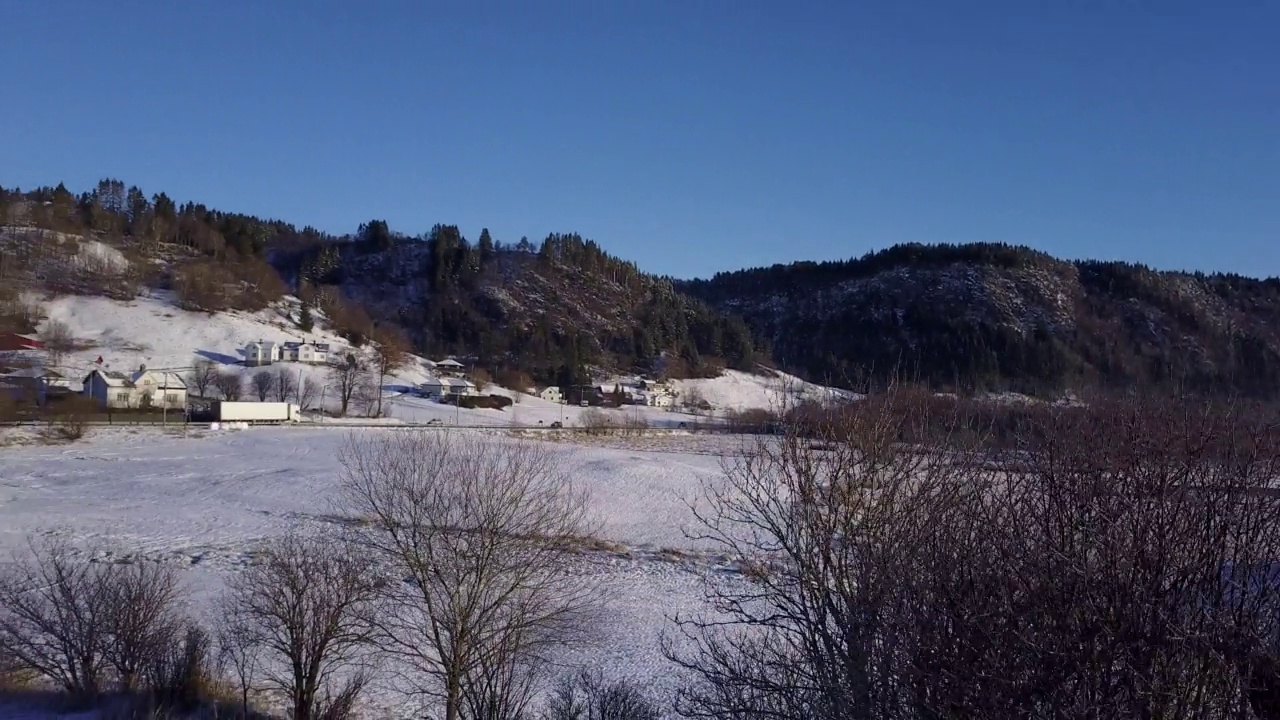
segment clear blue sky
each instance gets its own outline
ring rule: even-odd
[[[373,217],[414,235],[439,222],[458,224],[473,241],[485,225],[501,241],[538,240],[551,231],[577,231],[648,270],[685,277],[780,261],[849,257],[900,242],[1002,241],[1033,246],[1061,256],[1135,260],[1158,266],[1280,275],[1280,2],[1158,0],[831,3],[740,0],[508,2],[185,0],[181,2],[10,2],[0,17],[0,185],[66,184],[78,192],[109,176],[175,197],[345,233]]]

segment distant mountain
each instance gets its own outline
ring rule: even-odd
[[[1120,389],[1162,386],[1275,399],[1280,393],[1280,280],[1154,271],[1138,264],[1064,261],[1024,247],[988,244],[926,246],[912,243],[844,262],[800,263],[722,273],[710,279],[678,283],[676,288],[725,312],[742,316],[758,340],[771,344],[778,366],[813,380],[860,387],[883,383],[895,376],[924,381],[940,390],[977,391],[1011,390],[1046,396],[1082,386]]]

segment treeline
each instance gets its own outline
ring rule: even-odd
[[[1089,261],[1064,262],[1024,247],[995,244],[925,246],[911,243],[846,261],[784,265],[720,274],[711,279],[680,283],[677,287],[721,309],[743,314],[754,334],[769,341],[779,366],[812,379],[864,390],[884,386],[903,374],[922,380],[935,390],[968,393],[1012,391],[1050,397],[1069,390],[1145,388],[1193,390],[1213,395],[1237,394],[1266,399],[1280,398],[1280,279],[1258,280],[1233,275],[1161,272],[1139,264]]]
[[[350,243],[320,243],[275,259],[285,277],[294,277],[311,292],[335,291],[351,295],[386,293],[387,288],[406,289],[375,316],[399,322],[411,332],[418,350],[429,355],[467,355],[498,372],[518,368],[538,382],[566,385],[587,383],[587,367],[597,365],[683,377],[717,373],[725,367],[751,371],[769,352],[758,346],[744,322],[676,291],[669,280],[642,273],[634,264],[606,254],[597,243],[575,234],[551,234],[539,244],[523,238],[516,244],[503,244],[483,229],[476,243],[467,239],[456,225],[438,225],[420,237],[395,236],[381,220],[364,224]]]
[[[817,262],[807,261],[716,273],[712,278],[681,281],[679,287],[693,295],[713,300],[729,300],[743,295],[802,292],[837,282],[870,277],[891,269],[905,267],[940,267],[956,263],[970,263],[1008,269],[1049,266],[1059,262],[1046,254],[1021,246],[998,243],[940,244],[905,243],[865,254],[861,257],[847,260]]]

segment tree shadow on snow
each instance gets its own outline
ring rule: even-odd
[[[233,365],[242,363],[242,359],[238,357],[212,351],[204,350],[197,350],[195,354],[198,356],[223,365]]]

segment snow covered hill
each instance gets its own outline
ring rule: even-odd
[[[323,329],[323,317],[318,317],[312,332],[301,332],[294,321],[301,307],[293,297],[257,313],[232,311],[209,314],[180,310],[168,293],[156,291],[127,301],[77,295],[61,296],[43,303],[48,316],[42,329],[50,322],[66,323],[77,347],[58,360],[54,369],[78,381],[97,367],[129,373],[144,365],[149,369],[184,372],[199,358],[210,360],[228,370],[250,375],[261,368],[243,366],[245,345],[258,339],[279,342],[309,340],[330,344],[339,354],[352,349],[344,339]],[[719,378],[672,381],[677,408],[631,407],[602,411],[619,422],[641,418],[650,427],[678,427],[681,423],[706,422],[727,412],[755,408],[775,408],[794,399],[826,399],[838,392],[785,375],[768,377],[729,371]],[[383,390],[390,420],[469,425],[548,425],[557,421],[569,426],[580,423],[583,408],[546,401],[512,388],[488,387],[485,392],[509,396],[516,402],[506,410],[472,410],[450,406],[412,395],[409,390],[433,376],[422,358],[415,357],[385,382]],[[287,366],[322,383],[327,380],[325,367],[290,362]],[[696,416],[675,410],[687,399],[704,399],[709,409]],[[332,392],[325,406],[333,410]]]

